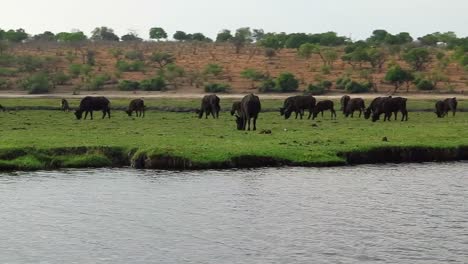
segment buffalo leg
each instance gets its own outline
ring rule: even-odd
[[[88,112],[90,113],[91,120],[93,120],[93,111]]]
[[[331,109],[331,119],[336,119],[336,113],[334,109]]]
[[[253,129],[255,132],[256,128],[256,123],[257,117],[254,117],[253,120]]]
[[[110,109],[109,107],[107,110],[108,118],[110,119],[111,118]]]

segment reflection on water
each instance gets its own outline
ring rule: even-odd
[[[0,174],[0,263],[364,263],[468,263],[468,163],[448,163],[349,167],[345,168],[279,168],[248,170],[178,172],[99,169],[46,172],[21,172]]]

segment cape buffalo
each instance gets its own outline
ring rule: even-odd
[[[238,130],[250,130],[250,122],[253,117],[253,130],[256,130],[256,122],[258,115],[261,110],[261,104],[258,96],[256,96],[253,94],[248,94],[241,100],[240,115],[236,115],[236,122]]]
[[[371,104],[367,107],[364,113],[364,115],[365,119],[369,119],[371,116],[371,114],[376,112],[380,104],[387,98],[391,98],[391,96],[387,97],[378,97],[372,100]]]
[[[303,118],[304,110],[308,110],[309,114],[308,119],[310,119],[314,108],[316,103],[316,99],[313,96],[309,95],[297,95],[299,96],[295,96],[289,97],[285,100],[282,108],[280,108],[280,114],[285,116],[285,119],[288,119],[294,111],[296,115],[296,120],[298,116],[299,115],[301,119]]]
[[[70,111],[70,109],[69,104],[67,100],[63,98],[61,101],[61,109],[62,111],[66,111],[66,112]]]
[[[107,98],[103,97],[95,97],[87,96],[81,100],[79,107],[79,109],[75,111],[75,116],[79,121],[82,117],[82,113],[85,112],[84,120],[85,119],[86,119],[89,112],[92,120],[93,118],[93,111],[95,111],[102,110],[103,114],[102,118],[104,118],[107,114],[109,119],[110,117],[110,102]]]
[[[315,119],[320,111],[321,114],[323,118],[323,111],[330,110],[331,112],[331,119],[335,118],[336,120],[336,112],[334,109],[334,105],[333,101],[329,100],[322,100],[324,101],[319,101],[316,105],[313,111],[313,118],[311,119]]]
[[[130,103],[127,110],[125,112],[129,115],[127,116],[132,116],[132,113],[135,111],[137,117],[144,117],[145,115],[145,109],[144,100],[142,99],[132,99]]]
[[[442,118],[446,115],[448,111],[448,107],[445,101],[437,101],[435,105],[436,110],[435,112],[437,116],[437,117]]]
[[[382,102],[378,105],[376,110],[374,113],[373,111],[372,120],[374,122],[380,119],[380,115],[384,113],[384,121],[388,120],[389,122],[392,114],[392,112],[395,116],[395,121],[397,118],[397,113],[400,112],[402,113],[402,117],[401,121],[407,121],[408,119],[408,112],[406,108],[407,99],[406,98],[398,97],[386,97],[388,98],[384,98]]]
[[[352,98],[354,99],[350,99],[346,104],[344,111],[345,117],[348,117],[350,114],[352,118],[353,116],[353,115],[355,111],[359,111],[359,117],[361,117],[363,111],[365,111],[365,103],[363,99],[361,98]]]
[[[349,97],[351,96],[345,95],[341,97],[340,102],[341,106],[340,110],[344,113],[342,114],[346,114],[346,112],[345,112],[347,104],[351,98]]]
[[[219,118],[220,104],[220,100],[218,96],[214,94],[210,95],[207,95],[202,98],[201,107],[202,108],[198,110],[199,118],[202,118],[204,113],[206,114],[206,118],[208,118],[209,113],[210,114],[215,118]]]
[[[444,100],[445,105],[446,103],[447,108],[447,112],[450,111],[452,111],[454,117],[457,109],[457,100],[454,96],[454,98],[448,98]]]
[[[239,116],[240,113],[240,109],[241,103],[240,101],[235,101],[236,102],[233,102],[231,110],[230,112],[232,117],[236,112]]]
[[[0,110],[4,112],[5,111],[6,111],[4,107],[1,105],[0,106]]]

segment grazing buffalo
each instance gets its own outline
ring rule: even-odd
[[[66,112],[70,111],[70,109],[69,104],[67,100],[63,98],[61,101],[61,109],[62,111],[66,111]]]
[[[457,109],[457,100],[454,96],[454,98],[448,98],[444,100],[445,105],[446,103],[447,108],[447,112],[451,110],[454,117]]]
[[[258,96],[256,96],[253,94],[247,94],[241,101],[240,111],[240,115],[236,115],[236,122],[238,130],[250,130],[250,122],[253,117],[253,130],[256,130],[256,122],[258,115],[261,110],[261,104]]]
[[[438,118],[442,118],[446,115],[448,111],[448,107],[445,101],[437,101],[435,105],[436,111],[437,112],[435,112]]]
[[[137,117],[144,117],[145,115],[145,109],[144,100],[142,99],[132,99],[130,103],[127,110],[125,112],[129,115],[127,116],[132,116],[132,113],[135,111]]]
[[[336,120],[336,112],[334,109],[334,105],[333,101],[329,100],[322,100],[324,101],[319,101],[316,105],[313,111],[313,118],[311,119],[315,119],[320,111],[321,114],[323,118],[323,111],[330,110],[331,112],[331,119],[335,118]]]
[[[406,98],[398,97],[386,97],[388,98],[384,98],[382,102],[378,105],[376,110],[372,115],[372,121],[374,122],[380,119],[380,115],[384,113],[384,121],[388,120],[389,122],[392,114],[392,112],[395,116],[395,121],[397,118],[397,113],[400,112],[402,113],[402,117],[401,121],[407,121],[408,119],[408,112],[406,108],[407,99]]]
[[[363,99],[361,98],[352,98],[354,99],[350,99],[346,104],[344,111],[345,117],[348,117],[350,114],[352,118],[353,116],[353,115],[355,111],[359,111],[359,117],[361,117],[363,111],[365,111],[365,103]]]
[[[280,114],[285,116],[285,119],[288,119],[294,111],[296,115],[296,120],[299,114],[300,118],[301,119],[302,119],[304,114],[304,110],[308,110],[309,114],[308,119],[310,119],[314,108],[316,103],[316,99],[313,96],[309,95],[300,95],[296,96],[288,97],[284,102],[284,104],[282,108],[280,108]]]
[[[202,118],[204,113],[206,114],[206,118],[208,118],[209,113],[210,114],[215,118],[219,118],[220,104],[220,98],[214,94],[210,95],[207,95],[203,97],[201,104],[201,109],[197,111],[199,115],[199,118]]]
[[[342,114],[346,114],[345,109],[346,111],[346,107],[350,99],[351,99],[350,96],[346,95],[345,95],[341,97],[340,102],[341,106],[340,110],[344,113]]]
[[[239,115],[240,115],[240,111],[241,103],[240,101],[235,101],[235,103],[234,101],[232,105],[231,112],[230,110],[231,116],[232,116],[237,113]]]
[[[391,98],[391,96],[387,97],[378,97],[372,100],[371,104],[367,107],[364,113],[365,119],[369,119],[370,118],[372,114],[376,112],[378,107],[379,107],[386,98]]]
[[[87,96],[81,100],[79,107],[79,109],[75,111],[75,115],[77,119],[81,119],[82,117],[83,112],[85,112],[84,120],[85,119],[86,119],[89,112],[92,120],[93,118],[93,111],[97,111],[100,110],[104,113],[103,114],[102,118],[104,118],[107,113],[109,119],[111,117],[110,114],[110,102],[107,98],[100,96],[102,97],[95,97]]]

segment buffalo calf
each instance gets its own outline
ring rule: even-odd
[[[334,105],[333,101],[329,100],[322,100],[324,101],[319,101],[316,105],[313,111],[313,118],[311,119],[315,119],[317,116],[320,112],[323,118],[323,112],[327,110],[330,110],[331,114],[331,119],[336,119],[336,112],[334,109]]]
[[[125,112],[129,115],[127,116],[132,116],[132,113],[135,111],[137,117],[144,117],[145,115],[145,109],[144,100],[142,99],[132,99],[130,103],[128,108]]]

